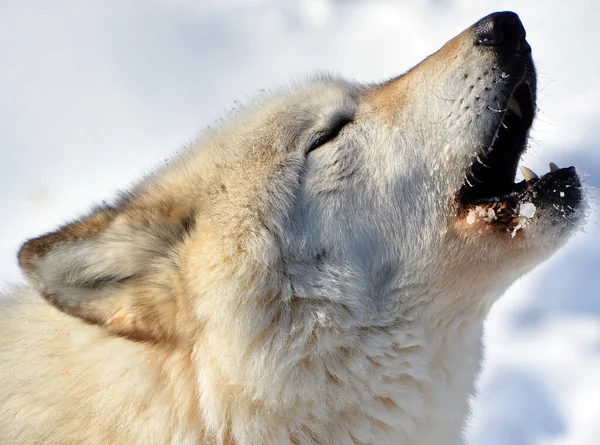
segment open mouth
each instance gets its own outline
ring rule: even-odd
[[[505,113],[492,139],[482,153],[477,155],[467,170],[465,180],[457,195],[459,206],[459,216],[465,217],[468,224],[474,224],[482,221],[492,225],[498,231],[510,231],[514,237],[516,232],[534,217],[537,207],[551,207],[561,216],[567,216],[574,212],[581,200],[581,187],[579,179],[573,167],[561,168],[550,162],[550,172],[540,177],[525,167],[521,168],[524,179],[516,184],[515,177],[520,159],[526,148],[529,131],[535,115],[535,109],[531,87],[524,79],[514,90],[507,102],[506,110],[492,110]]]

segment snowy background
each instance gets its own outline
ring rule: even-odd
[[[539,71],[541,111],[534,128],[534,140],[524,164],[544,174],[549,160],[561,166],[573,165],[588,175],[587,184],[600,188],[600,32],[598,3],[592,0],[547,1],[432,0],[428,1],[288,0],[94,0],[0,0],[0,233],[0,283],[22,280],[14,258],[20,243],[86,211],[92,202],[101,202],[173,154],[240,101],[247,101],[256,91],[303,78],[317,71],[330,71],[363,81],[382,80],[403,72],[477,19],[495,10],[515,9],[525,23]],[[514,285],[493,310],[487,325],[487,358],[469,434],[473,445],[596,445],[600,443],[600,245],[599,211],[594,210],[584,231],[554,258]]]

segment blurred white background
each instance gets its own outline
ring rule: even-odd
[[[0,289],[9,282],[22,281],[14,256],[21,242],[76,217],[163,162],[240,102],[247,102],[258,90],[283,85],[323,70],[361,81],[379,81],[402,73],[480,17],[497,10],[514,10],[522,17],[538,66],[540,111],[525,164],[539,173],[546,173],[548,161],[574,166],[586,173],[588,186],[600,187],[600,56],[599,4],[591,0],[502,1],[474,0],[385,1],[381,0],[52,0],[0,0],[0,207],[2,211],[0,249]],[[596,445],[600,443],[600,235],[598,212],[593,210],[585,230],[554,258],[514,285],[492,311],[486,328],[487,357],[469,433],[472,445],[524,445],[543,444]]]

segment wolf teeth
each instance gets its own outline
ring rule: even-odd
[[[519,104],[513,96],[511,96],[508,103],[508,110],[509,110],[514,114],[520,118],[523,118],[523,114],[521,108]]]
[[[523,166],[519,168],[521,172],[526,181],[530,181],[530,180],[538,178],[538,175],[532,170],[526,167]]]
[[[550,162],[549,165],[550,171],[553,172],[559,170],[559,169],[558,165],[552,162]]]

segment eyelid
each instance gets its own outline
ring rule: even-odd
[[[318,148],[330,142],[336,138],[344,127],[348,124],[352,122],[352,119],[348,117],[337,120],[328,128],[321,133],[312,143],[306,152],[306,155]]]

